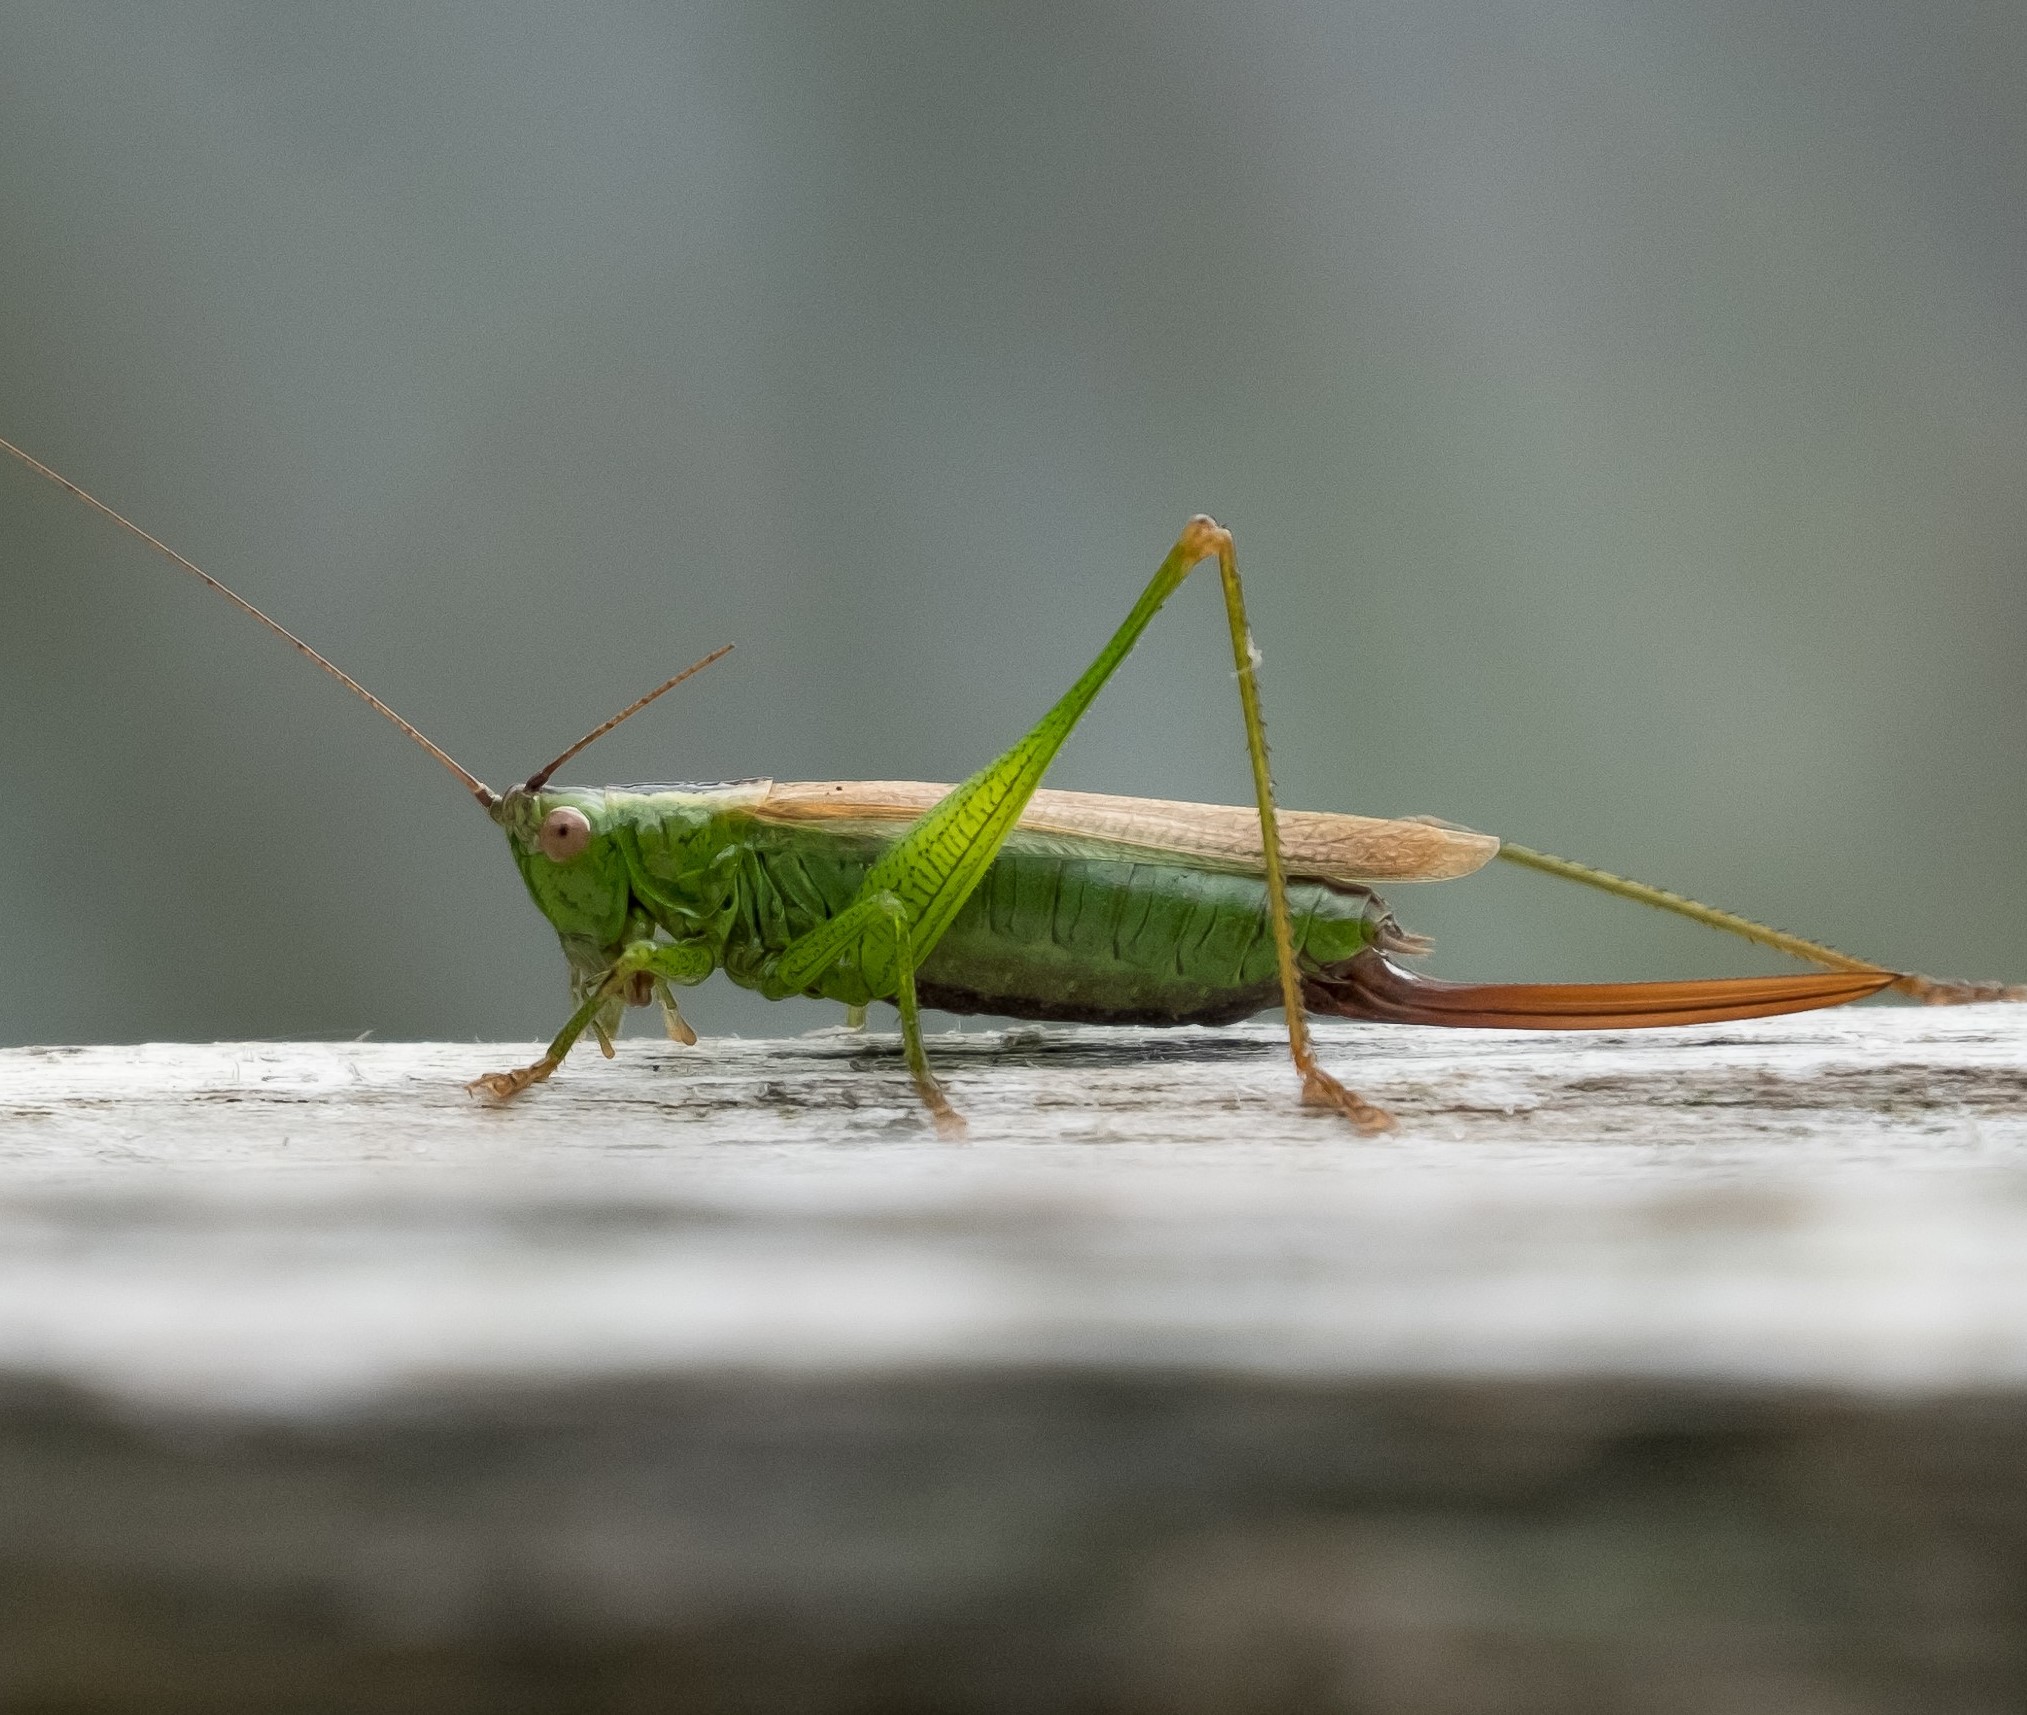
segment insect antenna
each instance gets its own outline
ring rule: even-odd
[[[247,600],[181,554],[57,472],[2,437],[0,448],[40,475],[47,478],[228,600],[322,669],[380,713],[449,770],[488,809],[499,802],[498,795],[401,716],[335,664]]]
[[[599,739],[648,706],[668,691],[728,654],[734,646],[729,643],[716,649],[636,700],[585,735],[548,764],[530,776],[523,784],[523,789],[530,792],[540,790],[557,770]]]

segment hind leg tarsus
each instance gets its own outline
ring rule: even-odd
[[[1338,1113],[1363,1135],[1374,1135],[1396,1128],[1397,1122],[1392,1114],[1368,1101],[1317,1065],[1306,1039],[1293,1056],[1302,1080],[1302,1098],[1304,1105],[1329,1109]]]
[[[1941,1006],[1997,1002],[2027,1003],[2027,985],[2011,985],[1995,981],[1977,981],[1958,979],[1940,979],[1909,973],[1891,984],[1891,990],[1926,1005]]]

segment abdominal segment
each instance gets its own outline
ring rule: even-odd
[[[958,1013],[988,1013],[1050,1021],[1164,1025],[1228,1023],[1279,1004],[1280,992],[1263,880],[1169,864],[1004,852],[918,973],[917,990],[923,1004]],[[1304,882],[1288,889],[1297,958],[1309,969],[1335,967],[1375,941],[1386,918],[1380,901],[1364,890]]]

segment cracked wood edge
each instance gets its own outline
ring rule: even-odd
[[[2027,1008],[1991,1005],[1953,1009],[1863,1008],[1785,1019],[1647,1032],[1523,1033],[1323,1024],[1317,1035],[1327,1065],[1402,1118],[1395,1138],[1363,1144],[1326,1115],[1300,1107],[1275,1026],[1172,1030],[1024,1027],[932,1037],[930,1053],[973,1122],[972,1151],[1097,1142],[1200,1157],[1332,1150],[1393,1158],[1459,1144],[1538,1152],[1693,1145],[1716,1151],[1839,1146],[1906,1158],[2017,1148],[2027,1123]],[[705,1155],[716,1145],[937,1147],[916,1109],[892,1034],[823,1031],[787,1040],[708,1039],[694,1049],[628,1039],[613,1063],[581,1051],[553,1081],[504,1109],[471,1098],[460,1086],[474,1074],[530,1057],[529,1045],[273,1043],[0,1050],[0,1180],[41,1164],[228,1159],[251,1164],[276,1151],[293,1161],[540,1154],[545,1148],[615,1156],[642,1148]]]

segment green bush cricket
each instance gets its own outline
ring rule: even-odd
[[[1463,1026],[1599,1029],[1718,1022],[1842,1004],[1891,989],[1930,1003],[2027,998],[2027,990],[1900,973],[1681,896],[1442,822],[1276,811],[1270,778],[1258,670],[1231,534],[1207,517],[1191,518],[1118,630],[1068,691],[1005,753],[956,787],[910,782],[731,783],[586,789],[549,784],[585,747],[727,652],[721,648],[647,693],[506,793],[495,792],[333,663],[198,566],[8,441],[2,448],[224,596],[373,706],[453,773],[504,832],[530,895],[562,939],[575,1009],[537,1062],[474,1079],[469,1088],[504,1102],[549,1077],[587,1030],[608,1055],[625,1007],[659,1004],[673,1039],[695,1043],[674,993],[717,971],[773,1000],[801,993],[841,1001],[858,1020],[873,1000],[895,1005],[912,1082],[941,1133],[956,1137],[965,1127],[926,1060],[920,1007],[1054,1020],[1146,1024],[1226,1023],[1280,1005],[1303,1098],[1372,1133],[1393,1121],[1318,1064],[1306,1014]],[[1399,926],[1373,886],[1463,877],[1497,857],[1691,918],[1822,967],[1808,975],[1608,984],[1468,984],[1420,978],[1394,961],[1427,946]],[[1049,763],[1155,615],[1196,566],[1215,563],[1222,588],[1256,802],[1238,809],[1041,789]]]

